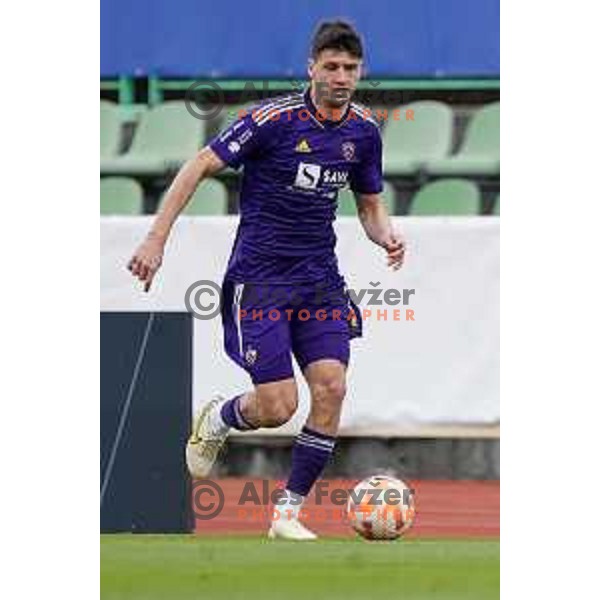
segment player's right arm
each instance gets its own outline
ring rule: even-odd
[[[128,265],[129,270],[144,283],[145,292],[149,290],[155,275],[162,263],[163,251],[172,227],[177,217],[186,205],[201,180],[215,174],[227,165],[234,169],[238,169],[249,159],[259,153],[264,153],[277,143],[277,139],[273,132],[277,125],[275,119],[270,119],[268,113],[248,113],[239,119],[213,140],[195,157],[187,162],[178,173],[166,195],[152,227],[146,239],[136,251]]]
[[[215,174],[224,168],[225,162],[208,146],[184,164],[173,181],[166,194],[152,226],[146,238],[137,249],[128,264],[128,268],[134,276],[144,283],[144,290],[148,291],[155,275],[162,263],[163,252],[172,227],[178,216],[185,207],[195,190],[202,180]]]

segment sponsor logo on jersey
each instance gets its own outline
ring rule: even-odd
[[[240,145],[242,145],[251,138],[253,134],[251,130],[247,129],[239,136],[238,141]]]
[[[298,166],[298,168],[294,185],[304,189],[316,189],[319,183],[321,175],[321,166],[313,164],[305,163],[301,162]]]
[[[323,173],[323,183],[328,184],[345,185],[348,180],[348,171],[340,171],[327,169]]]
[[[340,189],[348,183],[349,175],[348,171],[343,171],[332,169],[324,169],[319,165],[301,162],[298,166],[298,168],[294,184],[296,187],[313,190],[322,185],[333,186]]]
[[[236,141],[233,141],[228,144],[228,148],[231,153],[238,153],[241,148],[240,144]]]

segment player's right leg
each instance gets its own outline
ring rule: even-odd
[[[186,447],[186,462],[191,475],[196,478],[203,478],[208,476],[221,448],[232,428],[241,431],[253,430],[262,427],[279,427],[290,419],[297,409],[298,399],[296,384],[292,377],[280,381],[258,384],[254,390],[237,396],[227,401],[220,397],[215,398],[205,405],[194,419],[193,429]]]
[[[289,323],[280,312],[280,319],[269,319],[269,311],[282,308],[281,303],[266,291],[239,284],[224,282],[222,314],[225,348],[229,357],[248,372],[255,386],[254,390],[239,395],[224,402],[222,398],[215,398],[203,407],[194,420],[193,430],[186,448],[186,459],[191,475],[198,478],[207,476],[231,428],[243,431],[266,427],[278,427],[289,420],[297,408],[298,396],[293,373]]]

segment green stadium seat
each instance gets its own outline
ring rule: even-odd
[[[495,200],[492,212],[493,215],[499,216],[500,214],[500,197],[499,193],[497,197]]]
[[[480,208],[480,194],[478,188],[473,182],[462,179],[443,179],[425,185],[417,192],[412,201],[409,212],[410,215],[429,216],[462,216],[479,214]]]
[[[381,196],[385,203],[388,211],[391,215],[394,213],[396,201],[395,196],[396,196],[395,191],[392,185],[388,182],[384,182],[383,189]]]
[[[357,216],[357,208],[354,193],[348,188],[343,188],[338,195],[338,203],[337,216]],[[393,213],[395,202],[395,193],[392,185],[388,182],[384,182],[384,187],[381,196],[386,205],[388,212]]]
[[[337,216],[357,216],[357,209],[356,204],[355,197],[352,191],[348,188],[344,188],[338,192],[338,197]]]
[[[210,178],[200,183],[183,213],[187,215],[227,215],[227,205],[228,201],[226,188],[223,183],[215,179]]]
[[[101,160],[101,174],[161,175],[178,168],[196,153],[204,141],[205,121],[193,117],[188,111],[183,101],[169,101],[150,109],[146,113],[142,114],[130,148],[125,154],[111,159]]]
[[[100,105],[100,155],[101,159],[110,158],[117,156],[120,147],[121,117],[119,107],[115,104],[109,101],[101,100]]]
[[[427,161],[426,170],[433,175],[473,175],[498,176],[500,171],[500,103],[496,102],[481,108],[472,118],[467,127],[464,140],[457,154],[447,158],[434,159]]]
[[[402,107],[412,110],[414,114],[414,121],[408,121],[404,119],[405,111],[401,112],[403,120],[393,120],[390,116],[393,112],[388,110],[388,120],[383,132],[383,149],[384,155],[383,168],[386,176],[410,175],[417,173],[423,166],[426,161],[447,156],[451,150],[453,125],[453,112],[446,104],[434,101],[420,101]]]
[[[108,177],[100,179],[100,211],[102,215],[137,215],[142,214],[143,208],[143,191],[139,183],[133,179],[125,177]]]
[[[257,105],[257,101],[251,101],[241,104],[236,104],[225,106],[222,111],[220,115],[222,118],[222,122],[221,127],[224,128],[228,127],[240,118],[240,112],[242,109],[247,111],[249,109]]]
[[[355,201],[355,197],[352,191],[348,188],[345,188],[339,191],[338,195],[337,216],[356,216],[357,210]]]

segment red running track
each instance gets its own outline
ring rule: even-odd
[[[448,538],[465,537],[488,538],[499,537],[500,501],[500,481],[411,481],[409,482],[415,491],[416,507],[416,517],[414,526],[407,536],[422,538]],[[218,515],[211,519],[195,518],[195,530],[197,534],[264,533],[268,527],[269,505],[249,502],[243,505],[239,504],[246,485],[251,483],[261,502],[282,483],[272,480],[265,483],[258,479],[227,478],[213,481],[221,488],[224,498],[223,508]],[[330,495],[325,496],[317,506],[314,490],[304,506],[306,513],[303,521],[318,534],[333,536],[355,536],[354,532],[343,519],[345,507],[333,504]],[[202,482],[195,482],[192,491],[192,506],[196,515],[206,515],[219,504],[216,490],[208,490]],[[331,492],[334,488],[350,489],[358,482],[345,480],[327,480],[327,490]],[[213,505],[212,509],[203,510],[199,505],[207,507]]]

